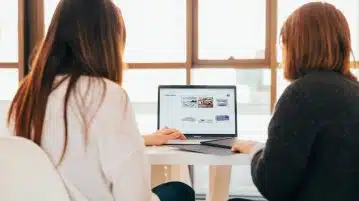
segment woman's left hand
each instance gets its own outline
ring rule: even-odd
[[[246,141],[240,140],[236,142],[235,145],[232,146],[232,151],[234,152],[238,152],[246,154],[250,153],[255,145],[257,144],[257,142],[251,141]]]
[[[148,146],[158,146],[166,144],[168,141],[169,140],[173,140],[177,139],[184,140],[186,139],[184,135],[179,130],[175,129],[167,128],[163,128],[165,129],[161,129],[150,135],[147,135],[143,136],[145,141],[145,145]]]

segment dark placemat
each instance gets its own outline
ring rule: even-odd
[[[171,145],[169,146],[174,147],[182,151],[194,152],[199,153],[216,155],[223,156],[227,156],[232,155],[237,153],[233,153],[230,149],[224,148],[215,147],[211,146],[203,145]]]

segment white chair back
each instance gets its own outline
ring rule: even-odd
[[[0,200],[7,201],[70,201],[68,194],[60,176],[46,154],[36,145],[32,142],[23,138],[13,137],[0,137]]]

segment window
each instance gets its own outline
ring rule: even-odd
[[[45,29],[45,33],[46,33],[49,26],[51,22],[52,18],[53,15],[56,9],[57,5],[60,1],[61,0],[44,0],[44,19]]]
[[[334,5],[340,10],[342,11],[346,18],[348,22],[350,28],[352,43],[354,58],[352,57],[351,60],[355,60],[353,59],[355,58],[359,58],[359,1],[355,0],[348,0],[344,1],[340,0],[327,0],[325,1]]]
[[[262,141],[265,141],[267,137],[267,127],[270,117],[270,69],[233,69],[229,68],[213,69],[204,69],[193,69],[191,84],[197,84],[220,85],[237,85],[237,95],[238,133],[242,140],[243,139]],[[232,169],[232,173],[230,189],[230,194],[234,195],[261,196],[251,181],[250,166],[234,166]],[[207,193],[208,187],[208,177],[209,171],[208,166],[195,166],[194,170],[195,180],[195,187],[196,193],[201,194]]]
[[[285,79],[284,76],[284,72],[283,68],[281,68],[277,70],[277,100],[278,100],[286,88],[288,85],[289,87],[290,82]]]
[[[184,69],[142,69],[130,69],[125,72],[123,86],[127,91],[133,105],[136,115],[137,120],[140,130],[142,134],[153,133],[157,128],[157,95],[158,85],[175,84],[186,84],[186,73]]]
[[[5,2],[7,3],[0,7],[0,62],[9,62],[13,63],[18,61],[18,1],[12,0],[11,1],[7,1]]]
[[[359,79],[359,69],[357,68],[355,69],[353,69],[352,72],[354,75],[355,76]]]
[[[186,0],[114,0],[121,10],[125,21],[127,32],[126,53],[125,60],[130,63],[167,62],[184,62],[186,59]]]
[[[353,53],[354,53],[354,58],[352,56],[351,61],[355,58],[359,58],[359,36],[358,38],[359,32],[359,1],[353,0],[344,1],[338,0],[327,0],[326,2],[330,3],[334,5],[343,12],[349,24],[351,33]],[[280,33],[280,29],[285,20],[289,15],[293,11],[300,6],[311,1],[312,0],[302,0],[294,1],[282,0],[278,0],[278,21],[279,19],[278,28],[278,34]],[[283,73],[283,69],[281,68],[277,70],[277,101],[280,96],[284,90],[290,83],[284,79]],[[277,57],[279,62],[281,61],[281,49],[277,49],[278,53]],[[356,69],[354,72],[358,72]]]
[[[265,38],[266,0],[260,0],[242,1],[234,0],[199,0],[198,5],[198,32],[198,53],[199,59],[225,60],[230,59],[265,59]]]
[[[278,25],[277,34],[278,38],[277,41],[280,41],[280,37],[279,39],[281,29],[285,21],[293,11],[304,4],[313,1],[311,0],[297,0],[293,1],[283,0],[278,0],[278,20],[277,27]],[[278,44],[277,53],[277,61],[281,62],[282,58],[282,51],[281,46],[280,48]]]
[[[126,26],[127,34],[125,57],[126,62],[131,63],[161,63],[166,62],[170,63],[183,62],[186,60],[186,0],[130,0],[114,0],[120,9],[124,18]],[[51,19],[59,0],[45,0],[45,23],[46,31],[51,21]]]
[[[341,10],[345,16],[349,24],[350,30],[351,31],[352,45],[354,57],[351,57],[351,61],[355,58],[359,58],[359,5],[359,1],[353,0],[341,1],[343,0],[326,0],[325,2],[331,3]],[[278,36],[279,38],[280,30],[285,20],[295,9],[304,4],[316,0],[298,0],[294,1],[282,0],[278,0],[278,21],[279,19],[278,28]],[[278,52],[277,59],[280,63],[281,59],[281,50],[279,47],[277,51]]]
[[[2,84],[0,86],[0,101],[7,101],[12,99],[14,95],[17,90],[19,77],[18,76],[17,61],[18,63],[18,1],[6,1],[6,5],[0,7],[0,79]]]
[[[18,73],[18,69],[16,68],[2,68],[1,66],[0,71],[0,79],[2,84],[0,86],[0,101],[3,100],[11,100],[15,94],[17,90],[18,86],[18,79],[19,81]]]
[[[237,97],[238,131],[242,139],[247,139],[264,141],[266,138],[267,123],[270,117],[270,70],[268,69],[226,69],[194,69],[192,72],[192,84],[224,85],[237,85]]]

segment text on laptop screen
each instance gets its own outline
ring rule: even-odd
[[[236,115],[235,106],[235,88],[161,88],[159,93],[159,127],[162,128],[166,127],[179,129],[181,131],[185,134],[235,134],[235,113]]]

